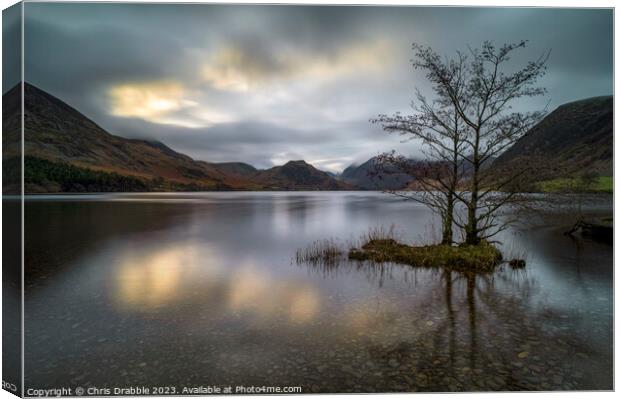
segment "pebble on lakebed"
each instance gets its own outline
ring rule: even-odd
[[[521,269],[525,267],[526,265],[526,264],[525,260],[519,259],[513,259],[508,262],[510,267],[511,267],[514,269]]]

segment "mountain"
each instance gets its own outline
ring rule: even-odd
[[[367,190],[395,190],[404,188],[415,179],[408,174],[399,172],[393,168],[385,167],[382,168],[384,172],[378,174],[377,169],[380,161],[378,157],[374,157],[359,165],[351,165],[344,170],[340,176],[340,179],[345,182]]]
[[[24,83],[24,125],[25,177],[28,192],[97,191],[249,190],[324,189],[346,189],[350,187],[328,176],[323,179],[318,178],[318,171],[308,164],[297,173],[282,173],[284,166],[262,171],[242,162],[215,163],[197,161],[186,155],[175,151],[161,142],[126,138],[110,134],[92,120],[59,99],[32,85]],[[9,173],[19,168],[21,108],[20,101],[21,89],[19,85],[3,95],[4,108],[3,113],[3,161]],[[309,180],[301,171],[306,168],[306,173],[317,177]],[[3,179],[3,187],[16,183]]]
[[[284,165],[258,172],[254,177],[255,180],[269,188],[291,190],[347,190],[354,189],[354,186],[335,179],[325,172],[319,170],[302,160],[290,161]]]
[[[549,179],[568,176],[586,171],[596,172],[601,175],[611,176],[613,171],[613,96],[605,96],[585,99],[561,105],[548,115],[510,148],[495,160],[493,167],[499,166],[504,167],[513,163],[521,163],[526,162],[544,166],[540,180]]]

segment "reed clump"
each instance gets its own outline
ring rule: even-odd
[[[325,239],[321,240],[317,240],[307,247],[296,250],[296,259],[297,263],[323,263],[334,264],[344,259],[346,252],[344,248],[334,239]]]

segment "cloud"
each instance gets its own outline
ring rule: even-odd
[[[181,83],[172,81],[157,81],[153,82],[127,83],[114,86],[108,90],[110,115],[127,118],[139,118],[154,123],[194,128],[204,127],[219,123],[230,121],[230,116],[207,109],[205,104],[194,95]]]
[[[447,56],[490,38],[499,43],[529,39],[531,44],[512,59],[520,64],[538,56],[545,49],[552,48],[548,72],[541,83],[550,91],[547,98],[527,99],[519,106],[525,109],[538,109],[551,100],[550,109],[570,100],[613,93],[613,12],[608,9],[508,8],[260,6],[238,5],[90,3],[34,3],[26,4],[25,79],[70,104],[109,131],[122,136],[156,139],[197,159],[212,161],[243,161],[265,168],[289,158],[304,159],[321,168],[335,171],[351,162],[361,162],[380,152],[394,149],[414,155],[420,154],[418,142],[401,143],[401,137],[388,135],[367,121],[380,113],[407,112],[416,87],[426,91],[431,89],[422,72],[411,69],[411,41],[431,46]]]
[[[110,111],[112,115],[123,117],[137,117],[157,123],[162,123],[167,124],[172,122],[167,117],[173,112],[188,107],[195,107],[197,103],[184,99],[185,91],[181,84],[174,82],[155,82],[153,83],[131,84],[123,84],[109,88],[109,94],[111,106]]]
[[[202,75],[205,80],[214,87],[221,90],[228,90],[245,92],[262,83],[276,77],[281,77],[290,73],[289,66],[282,60],[257,56],[253,56],[242,49],[235,47],[227,47],[217,51],[206,65],[202,68]]]
[[[262,88],[266,85],[297,79],[313,82],[315,84],[345,76],[373,73],[379,74],[387,69],[394,58],[395,48],[386,39],[377,39],[371,42],[349,43],[331,54],[315,53],[296,50],[272,48],[267,47],[257,49],[257,46],[248,46],[246,41],[240,44],[231,44],[216,51],[202,69],[202,75],[205,81],[217,89],[244,92]]]
[[[3,10],[2,17],[2,56],[3,68],[2,81],[3,93],[8,91],[21,81],[21,19],[22,15],[21,8],[21,2]]]

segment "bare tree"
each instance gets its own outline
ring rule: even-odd
[[[538,79],[544,75],[549,51],[519,69],[509,64],[510,57],[514,51],[525,47],[526,41],[514,44],[506,44],[498,48],[490,42],[484,42],[480,49],[468,49],[467,53],[459,52],[451,59],[442,57],[431,48],[413,44],[415,55],[413,62],[414,68],[424,71],[427,79],[433,86],[433,101],[418,92],[417,97],[420,106],[414,107],[415,115],[404,117],[397,115],[391,117],[381,116],[377,119],[387,131],[398,131],[422,140],[434,159],[441,159],[447,154],[457,168],[455,176],[462,175],[458,168],[461,164],[467,175],[467,185],[458,191],[458,185],[445,187],[441,185],[435,186],[445,198],[455,198],[462,202],[467,210],[463,218],[457,214],[453,219],[454,223],[463,228],[466,244],[475,245],[505,229],[510,220],[496,218],[501,208],[522,201],[524,197],[519,194],[518,183],[529,173],[528,165],[512,166],[501,171],[485,168],[495,158],[511,146],[545,116],[545,111],[517,112],[511,109],[519,99],[543,95],[546,89],[536,86]],[[453,143],[452,147],[444,148],[444,143]]]
[[[442,229],[442,244],[452,245],[453,239],[454,212],[457,200],[464,200],[457,191],[462,175],[462,166],[460,154],[464,151],[464,134],[465,126],[453,105],[442,99],[431,101],[417,91],[418,105],[412,104],[415,114],[407,116],[396,114],[392,116],[381,115],[371,122],[381,124],[385,131],[399,133],[411,139],[420,139],[425,144],[426,162],[415,161],[394,153],[382,154],[378,159],[378,168],[385,170],[387,165],[390,169],[405,173],[415,178],[415,191],[403,191],[391,190],[390,193],[419,202],[429,207],[441,217]]]

